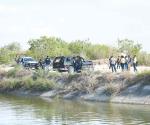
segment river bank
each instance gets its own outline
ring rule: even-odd
[[[116,103],[120,103],[143,104],[150,104],[150,72],[148,71],[142,72],[138,74],[134,74],[129,72],[118,73],[104,72],[97,71],[93,72],[83,72],[79,74],[74,74],[51,72],[47,72],[40,70],[36,71],[30,70],[26,70],[19,67],[14,68],[8,71],[2,71],[1,69],[0,76],[0,93],[7,93],[22,96],[39,96],[43,98],[51,98],[74,99],[92,101],[111,102]]]

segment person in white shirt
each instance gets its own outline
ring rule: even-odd
[[[110,62],[112,70],[112,72],[116,72],[116,58],[115,58],[112,56],[111,55]]]

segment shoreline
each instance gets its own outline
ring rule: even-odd
[[[110,97],[112,96],[101,95],[100,97],[96,95],[92,94],[85,94],[81,96],[77,96],[73,98],[71,97],[73,96],[68,97],[68,95],[66,95],[63,97],[59,95],[59,97],[55,92],[58,90],[53,90],[46,92],[40,93],[42,92],[34,92],[36,93],[32,92],[26,91],[14,90],[16,91],[6,92],[0,92],[0,94],[5,95],[5,94],[10,95],[18,96],[23,97],[35,97],[50,99],[55,99],[55,98],[67,100],[78,100],[80,101],[84,100],[82,101],[98,102],[110,103],[121,104],[125,104],[142,105],[150,105],[150,96],[141,97],[121,96],[116,96]],[[74,94],[76,93],[71,93]],[[69,94],[71,94],[70,92]],[[61,91],[60,92],[61,94]]]

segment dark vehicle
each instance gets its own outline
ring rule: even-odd
[[[19,63],[20,61],[20,65],[21,63],[24,67],[33,68],[37,69],[38,67],[38,62],[36,61],[31,57],[21,57]]]
[[[78,57],[69,57],[59,56],[61,57],[56,57],[53,62],[53,69],[56,70],[61,71],[59,72],[66,71],[70,73],[72,73],[76,71],[76,72],[80,72],[81,70],[85,70],[85,69],[89,70],[93,70],[93,62],[91,61],[84,60],[83,58],[78,56],[79,59],[80,57],[80,63],[81,63],[77,70],[76,69],[76,65],[75,67],[76,63],[76,58]]]

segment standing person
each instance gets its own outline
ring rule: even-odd
[[[117,69],[120,69],[120,60],[121,62],[120,56],[118,56],[117,61]]]
[[[48,55],[45,59],[45,65],[46,69],[49,69],[49,66],[51,62],[49,57]]]
[[[112,72],[116,72],[116,58],[115,58],[112,56],[110,60],[112,71]]]
[[[38,63],[39,64],[39,68],[40,66],[43,70],[44,66],[43,68],[43,62],[41,58]]]
[[[109,61],[109,69],[111,69],[111,58],[114,56],[110,56]]]
[[[137,60],[136,55],[134,55],[133,60],[133,64],[134,72],[137,72]]]
[[[124,56],[121,56],[121,67],[122,71],[124,71],[125,65],[125,60]]]
[[[21,63],[20,62],[20,55],[16,60],[17,64]]]
[[[72,62],[74,69],[75,73],[76,72],[76,68],[77,70],[76,65],[76,57],[74,57],[72,58]]]
[[[128,70],[128,56],[125,56],[125,62],[124,66],[125,70]]]
[[[82,61],[80,56],[77,56],[76,59],[75,63],[76,67],[76,71],[79,72],[82,68]]]
[[[128,71],[130,71],[132,59],[131,58],[129,54],[128,56]]]

